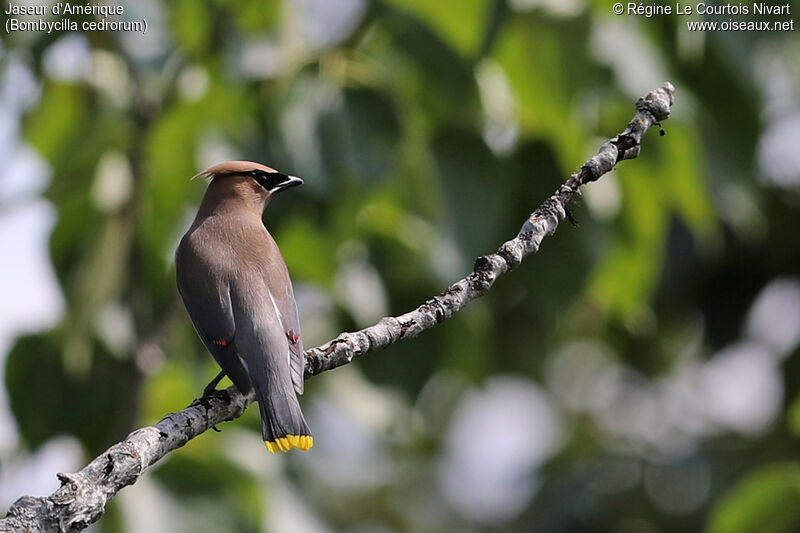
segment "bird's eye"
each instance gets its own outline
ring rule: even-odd
[[[269,192],[275,194],[285,189],[299,185],[303,183],[301,179],[296,177],[287,175],[277,171],[269,172],[258,169],[250,170],[248,174],[252,176],[256,182]]]
[[[267,173],[262,170],[255,169],[249,172],[253,179],[257,182],[263,187],[269,191],[269,187]]]
[[[253,169],[250,173],[253,178],[263,187],[268,191],[271,191],[282,182],[283,182],[286,176],[278,172],[268,172],[258,169]]]

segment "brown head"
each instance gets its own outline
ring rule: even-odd
[[[247,161],[227,161],[213,166],[199,173],[192,178],[205,177],[212,178],[202,203],[201,210],[206,209],[215,210],[225,204],[238,204],[238,208],[244,207],[255,210],[260,214],[273,196],[286,189],[303,184],[303,180],[297,177],[284,174],[270,167],[258,163]]]

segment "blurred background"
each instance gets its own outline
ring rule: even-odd
[[[514,236],[530,212],[633,116],[635,100],[669,79],[678,89],[664,138],[649,131],[640,156],[587,187],[574,209],[580,228],[563,223],[556,235],[483,298],[432,331],[309,381],[302,402],[317,443],[311,452],[272,456],[263,448],[256,409],[177,450],[114,499],[94,532],[354,532],[513,531],[618,532],[705,531],[711,533],[800,530],[800,238],[800,42],[797,32],[688,32],[685,17],[615,16],[608,2],[541,0],[297,0],[250,2],[239,0],[126,0],[123,20],[147,20],[148,32],[4,32],[0,44],[0,361],[0,510],[24,494],[45,495],[57,488],[56,471],[74,471],[136,427],[152,424],[195,399],[217,370],[191,327],[174,285],[173,253],[206,187],[190,175],[226,159],[252,159],[303,177],[307,184],[286,194],[265,215],[295,282],[306,348],[416,306],[471,270],[472,261]]]

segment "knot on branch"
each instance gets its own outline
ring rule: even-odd
[[[637,111],[642,112],[648,112],[658,121],[666,120],[670,114],[670,108],[674,101],[674,93],[675,89],[673,85],[667,81],[660,87],[652,91],[645,97],[638,100],[636,104]]]
[[[5,518],[7,528],[2,531],[28,531],[30,524],[35,524],[40,527],[42,531],[57,530],[57,525],[54,520],[53,504],[49,498],[27,496],[25,495],[16,500],[10,508]]]
[[[639,140],[635,136],[622,134],[617,137],[618,141],[618,145],[617,162],[638,157],[640,150]]]
[[[50,498],[54,506],[62,509],[59,513],[62,517],[59,522],[59,531],[79,531],[98,520],[104,511],[108,496],[105,486],[101,483],[94,482],[81,473],[58,473],[57,476],[62,485]]]
[[[74,500],[74,493],[78,490],[79,484],[79,480],[76,474],[57,472],[57,477],[61,484],[61,487],[71,492],[64,494],[59,494],[60,498],[55,502],[58,504],[67,504]]]
[[[400,333],[399,338],[402,339],[408,334],[409,330],[417,325],[414,319],[406,321],[400,321]],[[437,310],[436,317],[438,323],[444,320],[443,310]]]
[[[428,300],[417,309],[430,317],[431,314],[437,324],[442,322],[451,316],[453,312],[453,304],[448,292],[447,290],[438,296]],[[416,321],[411,324],[404,322],[400,324],[404,328],[403,335],[410,325],[417,326]]]
[[[493,283],[496,276],[494,272],[494,266],[490,256],[482,256],[477,258],[474,264],[473,272],[468,277],[468,281],[469,285],[474,292],[481,293],[487,291]]]
[[[343,333],[338,337],[319,347],[309,350],[305,352],[305,368],[304,375],[306,379],[310,377],[318,374],[325,370],[325,361],[334,357],[340,345],[348,345],[348,340]]]
[[[508,271],[510,271],[517,267],[522,262],[522,253],[521,251],[514,241],[509,241],[505,243],[498,249],[497,254],[499,256],[505,261]]]
[[[322,358],[316,356],[315,349],[313,349],[305,352],[304,378],[307,379],[312,376],[319,374],[323,368],[323,362]]]
[[[574,188],[567,183],[565,183],[560,186],[557,194],[561,195],[562,194],[568,194],[571,196],[575,194],[581,195],[579,187]]]
[[[596,154],[582,165],[580,175],[580,183],[583,184],[597,180],[601,176],[612,169],[619,159],[619,145],[620,135],[613,139],[604,143]]]
[[[558,223],[566,217],[566,213],[563,204],[557,195],[552,195],[540,205],[534,213],[534,222],[548,222],[551,224],[545,227],[546,233],[551,235]]]

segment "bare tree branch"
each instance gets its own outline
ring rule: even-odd
[[[583,184],[596,180],[621,161],[638,157],[642,137],[649,128],[668,118],[674,95],[673,84],[666,82],[636,103],[636,114],[625,130],[602,145],[600,150],[534,211],[524,224],[516,237],[503,244],[496,253],[477,258],[472,272],[414,310],[399,316],[383,318],[376,324],[356,332],[343,333],[327,343],[307,351],[306,378],[348,363],[354,358],[417,335],[449,318],[472,300],[486,294],[498,277],[518,266],[525,257],[537,251],[543,239],[554,232],[561,220],[570,217],[568,206]],[[135,430],[123,441],[112,446],[78,473],[57,474],[63,485],[49,497],[22,497],[12,505],[6,517],[0,521],[0,531],[55,532],[80,531],[101,517],[109,500],[121,489],[132,484],[154,463],[213,426],[239,417],[254,400],[253,395],[242,395],[234,386],[199,400],[177,413],[169,414],[155,425]]]

